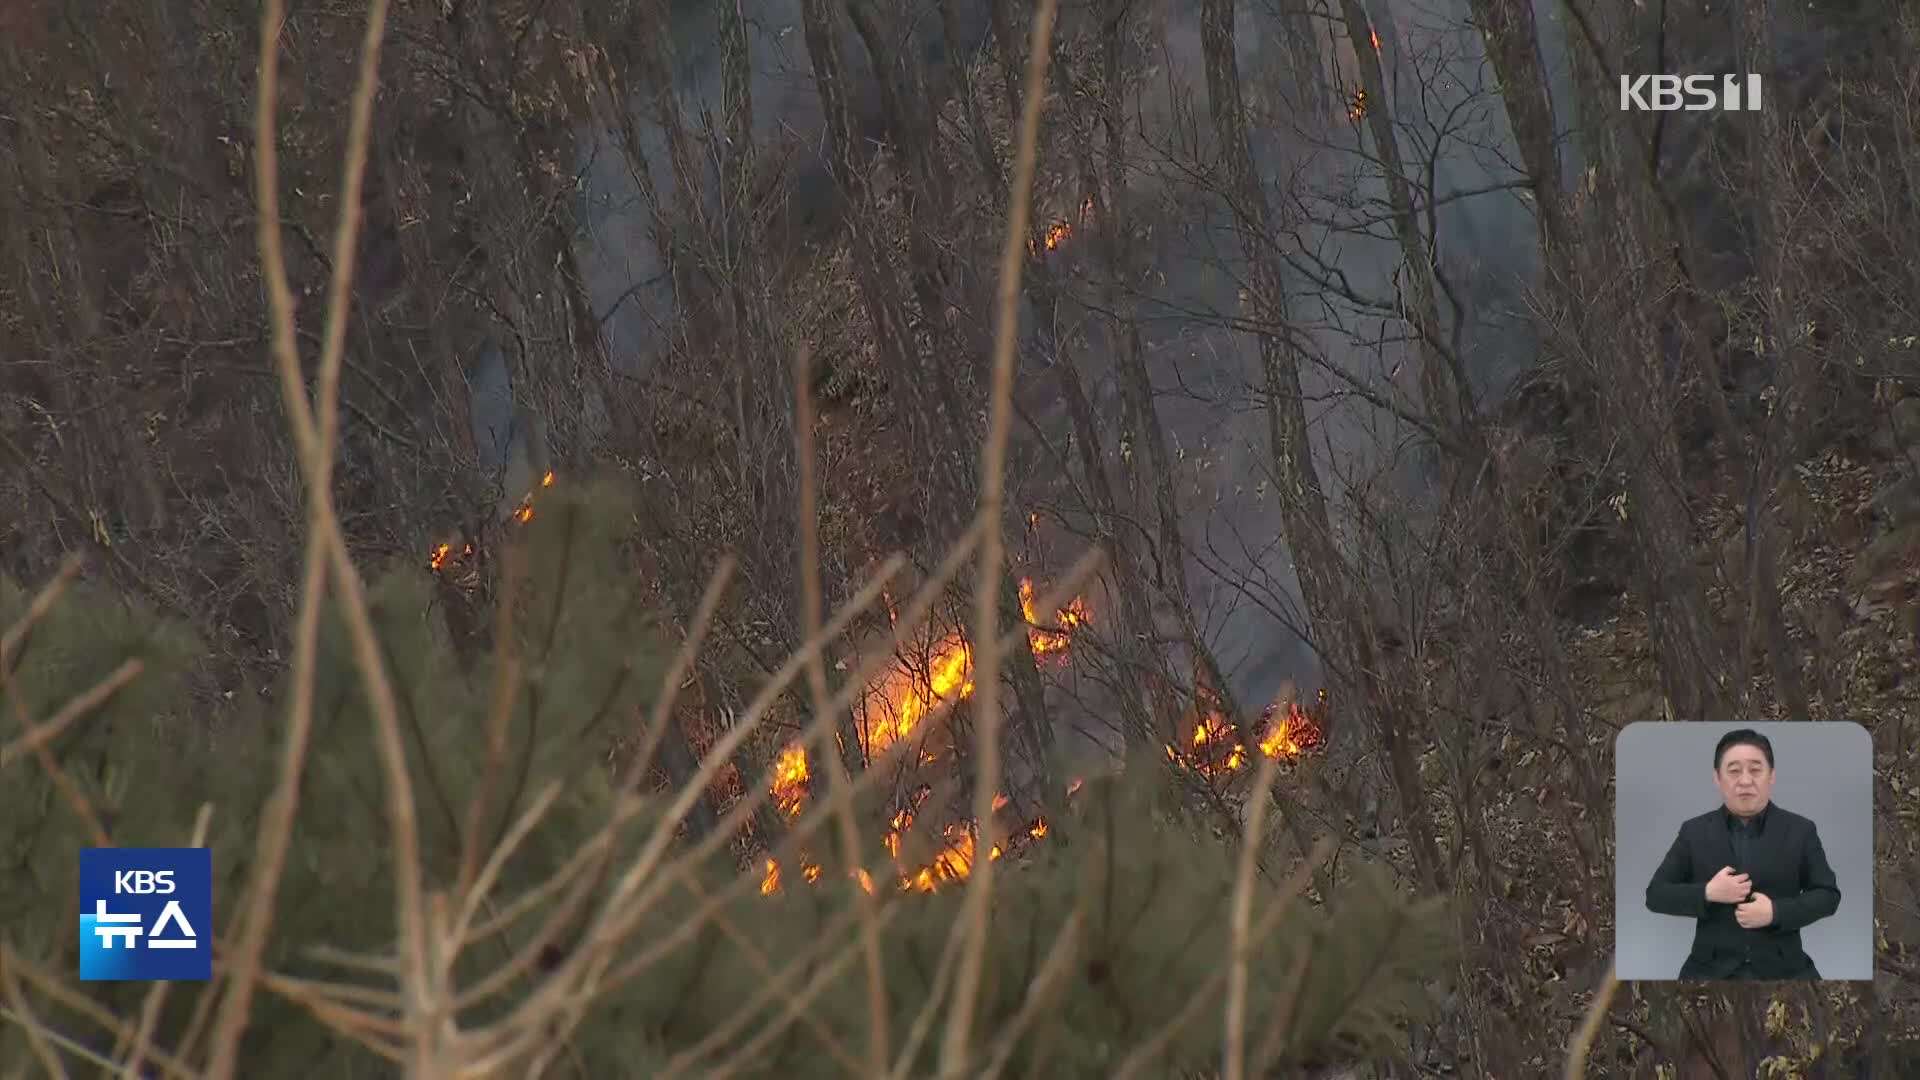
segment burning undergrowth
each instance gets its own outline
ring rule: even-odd
[[[894,870],[850,871],[823,842],[819,857],[743,867],[723,845],[670,845],[640,884],[646,900],[622,891],[624,871],[667,827],[668,798],[616,782],[593,738],[648,714],[680,635],[647,613],[619,534],[631,511],[567,478],[536,498],[532,518],[510,536],[525,546],[527,574],[501,624],[516,665],[495,648],[464,670],[431,616],[438,581],[416,570],[369,584],[370,616],[406,716],[406,762],[418,801],[419,847],[435,880],[454,880],[461,851],[478,835],[488,884],[472,910],[497,911],[467,949],[447,959],[452,978],[478,1001],[458,1022],[509,1011],[531,994],[565,993],[569,957],[592,956],[615,966],[580,1003],[599,1015],[571,1044],[588,1075],[628,1075],[637,1061],[710,1072],[742,1045],[725,1036],[809,1001],[808,1024],[756,1053],[744,1074],[807,1077],[843,1074],[821,1042],[856,1046],[876,1017],[856,962],[861,907],[847,901],[870,891],[880,925],[886,1023],[901,1034],[946,984],[938,960],[957,920],[959,888],[979,859],[1018,861],[1023,870],[998,876],[980,1023],[1002,1029],[1029,999],[1028,987],[1057,943],[1067,950],[1009,1063],[1023,1074],[1112,1075],[1121,1048],[1139,1044],[1141,1016],[1173,1021],[1190,1003],[1217,1003],[1232,932],[1233,850],[1157,814],[1149,768],[1088,779],[1043,817],[1009,797],[980,828],[950,817],[960,793],[937,782],[917,784],[880,819]],[[276,924],[275,971],[291,981],[337,979],[352,1001],[393,993],[384,976],[356,977],[300,947],[325,945],[339,955],[378,957],[396,940],[392,861],[379,804],[366,785],[381,767],[348,633],[336,611],[327,616],[317,666],[316,716],[303,794],[313,808],[294,835],[282,894],[328,901],[287,904]],[[1255,911],[1278,914],[1251,934],[1250,1007],[1285,1033],[1287,1054],[1308,1054],[1387,1030],[1420,980],[1444,972],[1445,926],[1404,907],[1383,884],[1289,906],[1285,869],[1250,886]],[[220,777],[273,775],[279,761],[278,700],[244,696],[261,720],[231,725],[215,746],[161,753],[146,722],[77,731],[75,750],[120,772],[158,769],[161,782],[114,787],[115,840],[165,844]],[[99,628],[133,625],[115,597],[90,620],[38,629],[21,671],[24,686],[57,688],[121,660]],[[262,997],[257,1073],[277,1076],[314,1051],[300,1003]],[[40,819],[59,800],[39,773],[26,772],[15,800],[27,844],[72,852],[86,831],[71,815]],[[1046,655],[1070,658],[1099,615],[1069,602],[1028,632]],[[1158,1056],[1182,1071],[1218,1052],[1217,1024],[1178,1024]],[[946,722],[938,709],[894,697],[886,705],[920,717],[891,743],[897,759]],[[213,842],[218,876],[245,876],[246,837],[222,832]],[[263,812],[246,784],[232,790],[233,819],[252,820]],[[111,702],[146,717],[184,706],[164,699]],[[35,890],[24,910],[58,916],[59,904]],[[1290,989],[1289,972],[1315,971],[1308,993]],[[505,957],[525,956],[531,966],[500,976]],[[909,1075],[931,1074],[933,1062],[909,1056]],[[329,1072],[378,1071],[332,1058]],[[159,1033],[173,1045],[180,1018],[167,1017]],[[22,931],[40,939],[58,930],[31,921]],[[793,755],[781,777],[800,773],[805,754]],[[513,833],[495,861],[484,846]],[[795,845],[821,838],[795,829]]]
[[[890,756],[904,760],[903,776],[938,767],[954,751],[946,725],[926,722],[939,708],[964,701],[973,694],[971,648],[958,632],[933,639],[923,638],[919,648],[873,680],[861,700],[856,726],[864,741],[864,760],[871,762]],[[882,839],[900,890],[930,892],[967,878],[982,852],[991,860],[1023,854],[1053,831],[1045,815],[1018,816],[1008,793],[995,794],[995,817],[985,828],[965,814],[938,814],[944,806],[931,783],[918,782],[894,808]],[[1195,695],[1187,747],[1165,746],[1167,760],[1176,768],[1194,771],[1217,785],[1246,770],[1250,756],[1218,698],[1201,688]],[[1090,626],[1092,616],[1080,597],[1041,620],[1031,579],[1022,579],[1019,589],[1031,651],[1043,670],[1071,664],[1076,632]],[[1323,690],[1311,710],[1287,699],[1269,705],[1251,730],[1258,732],[1255,752],[1279,760],[1297,758],[1322,744]],[[769,795],[785,817],[798,817],[811,798],[814,770],[804,747],[789,743],[778,756]],[[777,893],[791,877],[774,858],[763,858],[761,892]],[[810,883],[820,880],[820,865],[809,856],[800,857],[801,878]],[[1083,777],[1069,780],[1063,797],[1070,803],[1086,785]],[[870,891],[876,886],[862,871],[861,883]]]
[[[853,720],[861,742],[857,761],[896,768],[902,795],[886,810],[881,842],[892,869],[891,885],[903,891],[932,892],[968,877],[982,851],[989,860],[1023,854],[1050,834],[1051,826],[1042,813],[1017,816],[1010,796],[1000,792],[994,801],[995,818],[984,828],[948,799],[934,797],[955,756],[951,726],[932,718],[974,696],[973,649],[962,631],[925,629],[909,639],[855,700]],[[1227,783],[1248,769],[1255,753],[1282,760],[1300,756],[1320,745],[1324,690],[1311,710],[1287,699],[1270,705],[1247,731],[1256,735],[1251,751],[1217,695],[1198,676],[1182,740],[1164,744],[1166,760],[1175,768],[1197,774],[1213,784]],[[1093,624],[1087,600],[1078,596],[1049,614],[1039,610],[1039,589],[1032,578],[1022,577],[1017,588],[1032,656],[1044,674],[1072,664],[1076,635]],[[774,754],[768,796],[778,818],[797,820],[812,800],[818,765],[801,744],[789,741]],[[430,549],[427,562],[432,573],[471,584],[486,560],[473,539],[457,547],[444,541]],[[773,895],[795,879],[817,884],[823,872],[819,862],[803,853],[791,868],[764,854],[756,856],[761,892]],[[514,532],[527,529],[537,516],[536,506],[556,487],[556,474],[548,471],[503,525]],[[692,751],[703,755],[722,729],[705,716],[712,703],[683,717]],[[733,804],[745,793],[738,770],[728,766],[715,782],[714,799],[720,809]],[[1082,789],[1085,779],[1075,777],[1063,794],[1069,801]],[[885,605],[890,626],[898,621],[898,608],[889,597]],[[746,837],[749,848],[772,844],[774,837]],[[869,891],[879,887],[864,869],[856,876]]]

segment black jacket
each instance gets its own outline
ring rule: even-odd
[[[1735,861],[1728,813],[1723,807],[1687,820],[1646,888],[1646,906],[1653,912],[1697,920],[1692,948],[1679,974],[1682,979],[1819,979],[1819,972],[1802,947],[1800,929],[1836,912],[1841,895],[1813,821],[1770,804],[1753,841],[1747,866]],[[1706,901],[1705,885],[1721,868],[1730,865],[1750,876],[1752,888],[1773,900],[1774,923],[1751,931],[1738,925],[1733,905]]]

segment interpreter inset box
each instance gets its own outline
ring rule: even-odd
[[[1725,723],[1644,721],[1624,728],[1616,742],[1616,973],[1628,980],[1870,980],[1873,976],[1873,880],[1872,741],[1864,727],[1846,722]]]

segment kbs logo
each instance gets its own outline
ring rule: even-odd
[[[175,891],[172,871],[133,870],[129,871],[117,871],[114,876],[114,890],[116,894],[148,895],[153,894],[168,895]]]
[[[1668,75],[1620,76],[1620,110],[1627,111],[1760,111],[1762,107],[1762,80],[1759,74],[1733,75],[1721,76],[1698,75],[1685,77]]]
[[[211,856],[208,848],[85,849],[80,852],[80,978],[85,981],[118,980],[143,981],[205,981],[211,977]]]

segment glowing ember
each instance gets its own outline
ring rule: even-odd
[[[534,518],[533,504],[535,491],[528,491],[510,516],[510,520],[518,524],[525,524]],[[433,571],[437,572],[443,569],[452,557],[452,545],[445,543],[441,543],[433,548],[429,555],[429,568]],[[556,483],[556,474],[549,470],[543,474],[539,482],[539,488],[550,488]],[[471,543],[464,546],[463,557],[470,556],[474,553]]]
[[[1364,119],[1368,112],[1369,102],[1368,95],[1365,89],[1361,88],[1354,91],[1349,100],[1347,107],[1347,114],[1350,121],[1357,123]]]
[[[1370,28],[1369,33],[1372,47],[1375,52],[1379,53],[1381,49],[1380,39],[1377,32]]]

